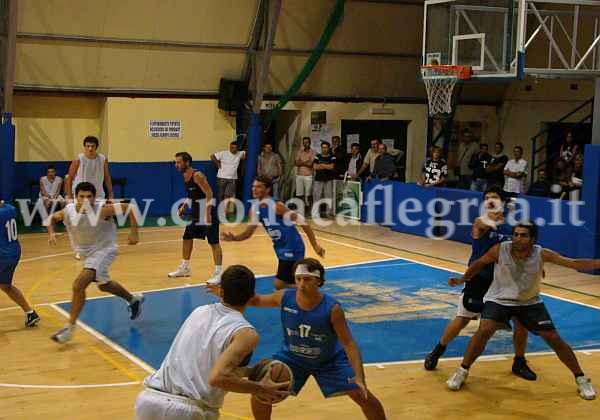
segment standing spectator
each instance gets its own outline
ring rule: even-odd
[[[504,190],[509,197],[515,197],[525,192],[525,180],[528,173],[528,164],[523,158],[522,160],[523,150],[521,146],[515,146],[513,150],[514,158],[508,161],[504,169],[505,181]]]
[[[72,162],[69,168],[68,176],[65,182],[65,188],[67,196],[70,200],[73,200],[75,189],[80,182],[88,182],[94,185],[96,191],[95,200],[105,200],[104,184],[106,186],[108,201],[113,200],[112,182],[108,166],[108,161],[104,155],[96,152],[99,146],[99,141],[97,137],[93,136],[88,136],[83,139],[84,153],[79,154]]]
[[[531,185],[528,190],[527,195],[533,196],[544,197],[549,197],[551,184],[547,177],[546,168],[539,168],[537,175],[537,180],[533,183]]]
[[[566,160],[559,158],[555,163],[552,178],[552,184],[550,196],[552,198],[565,198],[570,190],[570,185],[572,174],[572,168]]]
[[[584,154],[576,154],[573,159],[573,170],[570,183],[571,192],[570,197],[571,200],[577,201],[580,199],[580,195],[581,189],[583,185],[583,174]]]
[[[335,179],[343,179],[346,171],[347,157],[347,153],[343,149],[341,145],[341,138],[338,136],[332,136],[332,153],[335,158],[335,163],[334,167],[335,175]]]
[[[571,163],[574,157],[575,156],[580,153],[579,147],[574,141],[573,134],[569,131],[566,135],[565,140],[560,147],[560,158],[564,159],[567,163]]]
[[[383,142],[379,139],[373,139],[370,143],[370,148],[366,154],[364,158],[362,166],[358,172],[357,177],[364,175],[368,175],[364,173],[368,169],[370,174],[374,171],[375,161],[379,154],[378,146]],[[403,151],[396,149],[390,149],[386,152],[390,155],[396,159],[394,160],[399,160],[403,157],[404,153]]]
[[[47,175],[40,178],[40,187],[39,197],[43,200],[43,204],[47,212],[52,212],[57,209],[57,206],[62,206],[64,203],[64,197],[61,195],[63,179],[59,176],[56,175],[56,168],[52,165],[47,166]]]
[[[442,156],[441,148],[434,146],[431,150],[432,157],[427,159],[423,165],[421,178],[417,183],[417,185],[428,188],[428,187],[443,186],[448,175],[448,170],[446,160]]]
[[[315,171],[313,193],[314,203],[318,205],[317,209],[320,215],[320,203],[318,203],[322,198],[325,199],[325,217],[332,215],[333,189],[333,181],[335,177],[334,167],[335,165],[335,158],[331,152],[330,145],[328,142],[323,141],[321,144],[321,153],[317,154],[314,161],[314,169]]]
[[[347,172],[349,177],[354,180],[358,179],[358,172],[362,166],[363,162],[362,157],[360,153],[360,145],[357,143],[352,143],[351,148],[351,153],[349,157],[348,162]]]
[[[310,199],[312,195],[313,175],[314,170],[313,166],[315,158],[315,154],[311,147],[311,139],[305,136],[302,140],[302,149],[297,152],[295,160],[295,166],[297,167],[296,182],[296,196],[304,201],[305,208],[308,208],[310,204]]]
[[[273,145],[266,143],[263,147],[263,152],[258,156],[257,176],[265,176],[271,179],[272,185],[272,195],[275,199],[279,197],[279,182],[282,171],[282,160],[278,153],[273,153]]]
[[[462,141],[459,146],[458,151],[458,160],[456,166],[455,171],[459,179],[458,188],[463,189],[469,189],[472,181],[472,171],[469,167],[472,157],[477,153],[478,147],[477,142],[474,141],[472,134],[467,128],[462,131]]]
[[[492,156],[492,161],[485,170],[488,174],[488,187],[494,185],[500,188],[504,188],[504,168],[508,162],[508,157],[504,152],[504,144],[498,140],[494,146],[494,153]]]
[[[229,150],[221,151],[210,155],[210,158],[218,168],[217,178],[218,194],[219,203],[224,200],[234,198],[237,190],[238,168],[241,160],[245,158],[245,151],[238,151],[238,144],[234,141],[229,144]],[[226,205],[226,214],[231,213],[230,209],[232,202],[228,201]]]
[[[379,153],[377,158],[375,161],[375,166],[373,171],[370,177],[379,179],[380,181],[384,181],[395,177],[396,171],[395,160],[392,156],[387,153],[387,146],[382,143],[378,145],[378,149]]]
[[[488,152],[488,145],[483,142],[480,146],[480,151],[472,157],[469,167],[473,170],[473,179],[470,188],[473,191],[483,192],[487,189],[488,177],[489,176],[486,169],[492,160],[492,156]]]

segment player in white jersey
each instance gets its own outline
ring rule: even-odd
[[[225,394],[229,391],[233,392],[259,395],[268,400],[279,395],[285,395],[289,382],[276,384],[270,381],[267,374],[259,383],[245,378],[254,374],[259,365],[252,368],[245,367],[258,343],[259,337],[253,326],[245,319],[243,314],[255,291],[255,276],[247,267],[239,265],[230,266],[222,275],[219,293],[221,302],[196,308],[183,324],[174,340],[168,353],[158,371],[146,378],[144,382],[145,389],[138,395],[135,406],[137,420],[183,420],[200,419],[211,420],[219,418],[219,409],[223,404]]]
[[[470,341],[461,365],[447,381],[448,388],[455,391],[459,390],[467,377],[470,367],[484,350],[486,345],[501,324],[505,324],[514,317],[531,332],[541,337],[554,351],[560,359],[574,374],[580,397],[587,400],[595,399],[595,391],[590,380],[584,374],[571,347],[560,337],[540,296],[540,287],[543,275],[543,263],[547,262],[582,271],[600,269],[600,260],[566,258],[555,252],[535,244],[537,237],[537,226],[529,222],[514,225],[512,233],[512,240],[495,245],[484,256],[473,262],[462,278],[449,278],[449,284],[454,286],[476,278],[476,274],[489,264],[495,264],[493,281],[484,298],[484,304],[479,328]]]
[[[65,191],[69,199],[73,199],[75,192],[75,187],[82,182],[90,182],[96,187],[96,199],[101,200],[105,199],[104,185],[106,185],[107,193],[109,202],[113,197],[112,182],[108,166],[108,161],[104,155],[97,152],[99,144],[98,138],[91,136],[86,136],[83,142],[84,153],[80,153],[72,162],[69,168],[68,175],[65,180]]]
[[[99,290],[121,297],[129,303],[130,319],[135,320],[141,312],[141,305],[144,299],[142,295],[132,295],[120,284],[110,278],[108,271],[117,256],[116,227],[112,217],[118,213],[126,213],[131,204],[121,203],[114,204],[96,203],[95,198],[96,189],[92,183],[84,182],[77,185],[75,192],[76,196],[76,203],[70,203],[62,210],[53,214],[48,220],[49,244],[56,245],[56,236],[53,224],[59,221],[63,221],[67,229],[74,251],[80,254],[84,260],[83,269],[74,282],[69,323],[51,337],[57,343],[63,343],[71,339],[79,315],[85,303],[87,287],[93,282],[97,282]],[[129,235],[129,244],[133,245],[138,242],[138,227],[133,211],[129,211],[129,218],[131,225],[131,231]]]

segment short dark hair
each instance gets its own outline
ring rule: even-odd
[[[97,137],[93,136],[86,136],[83,141],[83,146],[87,145],[86,144],[86,143],[90,143],[94,144],[97,149],[99,145],[99,141]]]
[[[238,144],[237,141],[233,140],[235,141],[232,141],[228,144],[231,145],[235,145],[237,148]]]
[[[329,147],[331,147],[331,144],[329,142],[325,141],[321,141],[321,146],[326,145]]]
[[[230,305],[239,306],[243,306],[247,304],[250,299],[255,295],[255,276],[253,272],[245,266],[241,265],[232,265],[225,270],[221,276],[221,287],[223,294],[223,302]]]
[[[486,143],[480,143],[480,148],[484,147],[489,149],[489,145]]]
[[[513,148],[515,149],[519,149],[522,154],[523,152],[523,148],[520,146],[518,145]]]
[[[75,189],[75,195],[76,195],[81,191],[87,191],[91,192],[94,197],[96,196],[96,188],[92,183],[86,182],[82,182],[78,184],[77,185]]]
[[[387,145],[385,143],[381,143],[377,146],[381,145],[384,146],[384,150],[387,151]]]
[[[193,163],[192,162],[192,156],[187,152],[179,152],[175,154],[176,159],[178,157],[179,157],[185,162],[189,164]]]
[[[360,144],[358,143],[352,143],[351,145],[351,149],[353,147],[358,147],[360,150]]]
[[[524,228],[528,229],[530,237],[535,241],[538,237],[538,227],[533,221],[527,220],[528,221],[524,221],[520,222],[513,226],[512,231],[513,235],[514,233],[516,228]]]
[[[254,180],[259,182],[263,184],[267,189],[272,190],[272,180],[270,177],[263,175],[259,175],[255,177]]]
[[[504,150],[504,144],[501,142],[499,141],[494,144],[496,145],[500,145],[501,149]]]
[[[332,140],[336,138],[341,140],[341,137],[337,135],[333,136],[332,135]]]
[[[483,195],[484,199],[486,195],[490,193],[493,193],[497,194],[500,198],[502,202],[505,202],[507,198],[503,190],[503,189],[496,185],[491,185],[484,191]]]
[[[307,139],[308,139],[310,142],[311,138],[307,136],[303,137],[302,136],[302,141],[303,141]]]
[[[51,164],[47,166],[47,170],[56,170],[55,166]]]
[[[308,270],[311,271],[317,270],[319,273],[319,277],[321,280],[320,286],[324,285],[325,279],[325,270],[323,266],[319,261],[314,258],[305,258],[296,262],[293,267],[293,273],[295,273],[298,266],[301,265],[305,265]]]
[[[383,142],[381,140],[377,138],[374,138],[369,141],[371,142],[375,141],[379,144]]]

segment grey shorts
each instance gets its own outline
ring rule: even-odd
[[[219,201],[222,201],[226,197],[235,197],[236,191],[237,179],[231,179],[217,178],[217,182],[219,198]]]

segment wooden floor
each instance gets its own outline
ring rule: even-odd
[[[26,329],[22,328],[23,314],[5,295],[0,294],[0,348],[4,361],[0,374],[0,419],[132,419],[134,401],[147,371],[88,332],[80,329],[71,345],[57,346],[48,337],[65,322],[64,316],[47,304],[70,299],[71,282],[79,271],[66,237],[62,237],[56,247],[48,248],[44,234],[21,235],[23,256],[13,282],[24,292],[43,318],[38,328]],[[464,391],[453,393],[447,390],[444,382],[457,365],[457,360],[442,361],[436,372],[424,372],[421,362],[367,367],[367,379],[370,389],[383,401],[389,419],[459,419],[467,416],[474,419],[527,418],[537,419],[570,418],[587,419],[600,418],[600,400],[585,402],[577,396],[573,378],[554,355],[531,356],[530,363],[538,373],[539,381],[531,383],[516,378],[510,372],[510,359],[480,361],[474,366]],[[448,242],[441,242],[395,233],[379,226],[359,226],[319,228],[318,237],[327,251],[325,262],[327,266],[369,261],[394,256],[407,258],[453,270],[463,270],[470,251],[469,246]],[[173,270],[180,261],[180,228],[143,229],[140,245],[126,246],[126,232],[120,232],[120,255],[110,273],[134,292],[172,287],[205,280],[213,267],[207,244],[197,241],[192,263],[194,279],[167,279],[166,273]],[[342,397],[324,400],[312,379],[298,398],[289,398],[274,410],[274,418],[301,419],[361,418],[361,413],[349,399]],[[548,266],[544,292],[600,307],[600,278]],[[273,274],[276,264],[269,238],[260,234],[245,242],[224,244],[224,264],[246,264],[258,274]],[[248,397],[229,393],[221,417],[227,419],[251,419]],[[600,389],[600,353],[578,353],[582,366]],[[90,287],[88,296],[102,295],[95,287]]]

